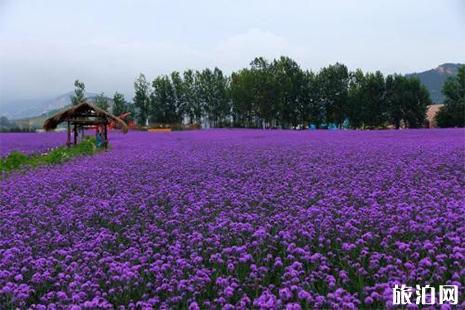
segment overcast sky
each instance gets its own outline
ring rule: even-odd
[[[385,73],[403,73],[427,70],[445,62],[465,62],[465,1],[461,0],[353,0],[298,1],[248,0],[171,1],[90,0],[71,1],[57,0],[0,0],[0,104],[20,99],[53,97],[74,89],[73,82],[77,78],[85,82],[88,91],[112,94],[117,90],[132,98],[134,80],[141,71],[151,80],[157,75],[188,68],[198,69],[217,66],[227,72],[247,66],[255,56],[263,56],[270,59],[282,55],[293,57],[303,68],[315,70],[332,63],[342,62],[351,69],[380,70]]]

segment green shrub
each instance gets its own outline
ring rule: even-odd
[[[69,147],[64,146],[53,149],[47,153],[28,156],[20,152],[15,151],[0,160],[0,171],[3,173],[8,172],[26,167],[35,167],[41,165],[54,164],[58,164],[77,156],[84,155],[90,155],[96,153],[97,149],[95,145],[95,137],[87,137],[85,140],[75,146]]]
[[[5,170],[12,170],[17,169],[23,165],[28,162],[28,156],[20,152],[16,151],[15,151],[11,153],[6,157],[1,160],[1,164],[0,168],[2,171]]]

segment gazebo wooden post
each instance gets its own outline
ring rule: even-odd
[[[71,133],[70,122],[68,119],[67,124],[67,141],[66,145],[69,147],[71,143]]]
[[[107,124],[105,121],[104,128],[104,142],[105,140],[104,145],[106,149],[108,145],[107,125]]]
[[[74,145],[78,144],[77,143],[77,135],[78,131],[77,130],[77,125],[75,121],[73,130],[74,132]]]

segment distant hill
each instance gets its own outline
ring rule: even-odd
[[[13,120],[10,122],[13,122],[17,127],[22,128],[30,128],[35,129],[42,128],[43,124],[44,124],[45,120],[52,116],[54,114],[60,111],[62,109],[54,109],[37,116]]]
[[[75,92],[68,92],[52,99],[46,100],[30,101],[28,100],[21,102],[22,104],[13,105],[11,110],[7,109],[11,106],[3,107],[1,113],[10,119],[10,123],[21,128],[41,128],[45,120],[62,109],[71,105],[71,97]],[[99,94],[86,92],[85,96],[89,102],[94,103],[97,95]],[[113,99],[106,97],[110,106],[113,104]]]
[[[443,103],[444,97],[441,92],[444,83],[448,78],[457,74],[459,68],[462,64],[449,63],[445,63],[437,67],[437,68],[422,72],[416,73],[406,74],[406,76],[414,76],[419,78],[422,83],[426,86],[430,93],[431,99],[434,103]]]
[[[66,93],[50,99],[27,100],[23,100],[4,105],[1,106],[1,115],[6,116],[10,119],[16,120],[20,119],[31,118],[45,114],[49,113],[56,110],[62,109],[62,108],[71,104],[71,96],[75,93],[72,91]],[[90,102],[95,102],[95,98],[99,95],[96,93],[86,92],[85,95]],[[112,101],[111,99],[107,97],[107,98],[111,106]]]

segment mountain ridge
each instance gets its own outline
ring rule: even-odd
[[[431,99],[434,104],[439,104],[444,102],[444,96],[442,93],[442,88],[445,82],[448,78],[456,75],[460,66],[465,64],[455,63],[445,63],[440,65],[433,69],[428,70],[421,72],[417,72],[406,74],[404,76],[413,77],[417,77],[428,90],[430,94]]]
[[[69,91],[69,92],[62,94],[52,98],[46,99],[40,99],[36,100],[32,99],[23,100],[15,102],[2,106],[1,107],[1,116],[6,116],[10,119],[14,120],[30,118],[40,116],[44,114],[48,114],[52,111],[61,109],[66,106],[71,104],[71,98],[74,94],[74,91]],[[85,95],[88,100],[95,103],[95,99],[99,94],[91,92],[85,92]],[[108,101],[112,99],[107,97]]]

